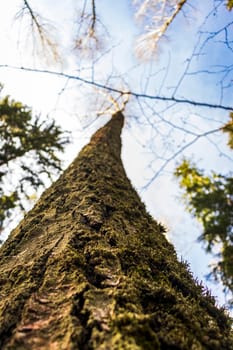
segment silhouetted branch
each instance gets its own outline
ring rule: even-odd
[[[50,70],[25,67],[21,67],[13,66],[5,64],[1,64],[0,68],[5,68],[21,70],[29,72],[39,73],[43,74],[47,74],[72,80],[76,80],[81,82],[87,85],[93,86],[110,92],[114,92],[123,95],[127,95],[138,98],[153,100],[183,104],[191,105],[197,107],[211,108],[228,111],[233,111],[233,106],[229,105],[217,104],[205,102],[197,101],[184,98],[177,98],[174,96],[163,96],[140,93],[133,91],[126,91],[122,90],[100,83],[96,81],[86,79],[79,76]]]
[[[171,155],[170,157],[166,159],[162,165],[154,174],[146,184],[147,185],[144,185],[142,189],[145,190],[151,185],[162,172],[167,166],[170,162],[174,160],[188,148],[195,143],[201,138],[206,137],[211,134],[218,132],[222,129],[221,128],[217,128],[203,133],[201,134],[196,135],[192,140],[188,142]]]

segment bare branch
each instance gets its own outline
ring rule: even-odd
[[[51,34],[54,29],[50,21],[46,20],[38,13],[34,11],[27,0],[23,0],[24,5],[19,12],[15,16],[16,19],[24,18],[29,16],[30,20],[30,35],[32,39],[33,52],[39,56],[46,57],[46,63],[54,63],[61,62],[61,57],[58,51],[58,43],[53,39]]]
[[[91,30],[93,34],[95,32],[96,20],[96,9],[95,0],[92,0],[92,19]]]
[[[104,41],[107,33],[108,36],[108,32],[101,21],[97,16],[96,9],[96,4],[95,0],[88,0],[90,1],[85,0],[82,9],[81,13],[78,20],[78,30],[75,39],[74,49],[83,57],[88,59],[93,57],[97,52],[102,51],[105,46]]]
[[[198,101],[182,98],[177,98],[173,96],[165,96],[145,94],[127,90],[127,91],[122,90],[100,83],[96,81],[86,79],[81,77],[77,75],[73,75],[51,70],[30,68],[28,67],[21,67],[13,66],[5,64],[1,64],[0,68],[6,68],[20,70],[37,73],[44,74],[49,74],[55,76],[72,80],[76,80],[88,85],[105,90],[123,95],[132,96],[138,98],[144,99],[161,101],[182,104],[191,105],[196,107],[200,107],[216,109],[228,111],[233,111],[233,105],[229,105],[217,104],[205,102]]]
[[[143,30],[145,33],[141,34],[137,41],[136,46],[136,54],[138,58],[145,60],[149,60],[157,54],[158,48],[158,44],[164,36],[167,31],[168,27],[172,24],[175,18],[182,9],[186,2],[186,0],[166,0],[152,1],[144,0],[141,4],[141,0],[134,0],[134,4],[140,3],[139,7],[136,13],[136,18],[143,22]]]
[[[196,135],[192,140],[188,142],[171,155],[169,158],[165,159],[164,163],[162,165],[154,174],[142,189],[142,190],[146,190],[156,179],[162,172],[167,166],[170,162],[174,160],[188,148],[195,143],[201,138],[209,136],[209,135],[220,131],[221,129],[222,128],[217,128],[203,133],[201,134]]]

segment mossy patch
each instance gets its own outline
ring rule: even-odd
[[[186,264],[178,261],[173,246],[166,240],[163,227],[151,218],[127,177],[120,159],[120,134],[123,122],[123,116],[119,111],[105,127],[99,130],[66,171],[42,196],[38,203],[12,233],[0,252],[0,347],[4,350],[59,350],[109,350],[179,349],[186,350],[213,349],[229,350],[233,349],[231,321],[224,311],[216,307],[213,299],[200,285],[195,282]]]

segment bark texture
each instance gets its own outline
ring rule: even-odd
[[[151,218],[126,176],[120,157],[121,144],[120,135],[124,116],[118,111],[108,123],[93,136],[90,142],[58,180],[46,191],[33,209],[12,233],[0,252],[0,349],[5,350],[87,350],[96,349],[100,350],[181,349],[193,350],[204,349],[233,349],[230,324],[230,320],[223,311],[216,308],[212,296],[194,281],[185,263],[178,261],[173,247],[165,238],[162,227]]]

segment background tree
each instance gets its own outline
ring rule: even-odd
[[[5,219],[11,216],[15,207],[20,206],[22,210],[25,205],[25,199],[29,199],[31,194],[35,194],[31,191],[37,191],[41,186],[45,186],[46,178],[52,178],[52,173],[58,173],[61,169],[61,162],[58,157],[58,152],[64,151],[64,146],[68,143],[68,139],[53,119],[48,122],[43,121],[40,116],[33,117],[31,109],[19,102],[12,100],[9,96],[1,97],[0,104],[0,205],[0,228],[2,231]]]
[[[180,185],[184,192],[184,197],[186,200],[188,209],[201,223],[203,227],[203,232],[199,239],[205,243],[207,252],[219,252],[215,254],[217,261],[212,267],[212,273],[216,280],[221,279],[226,291],[230,291],[232,296],[233,290],[233,204],[233,181],[232,174],[227,175],[219,174],[212,172],[211,176],[206,175],[193,164],[185,160],[176,168],[175,174],[180,180]],[[229,122],[224,126],[223,131],[228,133],[229,137],[228,145],[233,149],[233,113]],[[230,299],[231,305],[233,301]]]

